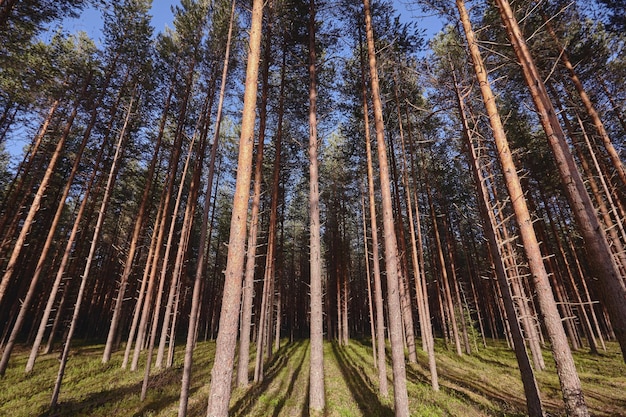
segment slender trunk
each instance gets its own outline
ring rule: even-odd
[[[514,350],[520,371],[526,399],[527,409],[529,416],[538,417],[543,416],[543,412],[539,389],[534,374],[525,346],[524,340],[516,312],[507,276],[500,245],[497,236],[495,219],[489,207],[488,194],[483,176],[481,172],[480,163],[470,136],[471,130],[466,116],[464,101],[457,81],[455,71],[452,67],[457,101],[463,126],[463,137],[465,141],[468,157],[478,196],[478,203],[483,223],[483,230],[487,236],[489,248],[499,286],[502,291],[504,306],[506,310],[512,337]]]
[[[18,238],[16,240],[0,283],[0,304],[1,304],[11,280],[20,254],[25,245],[26,239],[33,223],[35,216],[39,210],[42,200],[45,196],[45,192],[56,168],[56,164],[60,157],[66,141],[69,136],[73,122],[78,112],[80,103],[84,98],[91,79],[91,74],[84,82],[83,89],[75,103],[72,112],[69,117],[61,137],[58,142],[48,164],[44,175],[29,209],[27,216],[23,222]],[[0,369],[0,376],[3,376],[5,369]]]
[[[207,417],[227,417],[231,392],[231,383],[236,345],[242,286],[242,276],[245,253],[246,223],[250,191],[251,167],[254,139],[254,130],[258,74],[262,26],[263,0],[253,0],[244,97],[244,105],[242,118],[236,181],[231,220],[224,288],[214,364],[212,370],[207,413]]]
[[[368,309],[370,325],[370,329],[372,348],[373,360],[374,368],[378,368],[377,357],[376,338],[375,319],[373,311],[370,268],[369,259],[369,253],[365,207],[365,199],[363,194],[361,200],[362,209],[363,231],[363,238],[365,261],[367,285],[368,305]]]
[[[220,92],[211,150],[209,172],[206,187],[198,254],[192,294],[192,302],[185,348],[185,354],[178,413],[178,417],[186,416],[193,361],[193,351],[197,338],[198,322],[200,311],[200,298],[205,266],[205,254],[210,241],[209,224],[209,214],[211,203],[211,193],[217,152],[219,145],[219,137],[223,106],[228,73],[228,68],[236,2],[232,0],[231,11],[220,88]]]
[[[621,187],[626,187],[626,171],[618,153],[613,145],[601,119],[576,72],[574,67],[569,58],[564,46],[562,46],[549,20],[544,15],[543,18],[546,22],[546,26],[549,33],[556,44],[560,51],[560,56],[561,60],[565,66],[585,108],[592,121],[612,163],[614,168],[617,173],[621,183]]]
[[[193,224],[201,178],[206,148],[206,139],[208,132],[208,126],[214,97],[215,83],[216,82],[212,81],[206,95],[205,101],[195,129],[200,138],[198,142],[198,148],[196,151],[196,159],[188,194],[180,234],[170,286],[161,332],[155,365],[157,369],[162,369],[165,352],[165,347],[171,320],[173,320],[172,311],[175,298],[177,294],[185,260],[189,238]],[[174,339],[170,339],[170,345],[174,343]],[[189,151],[192,152],[191,146]]]
[[[538,72],[513,13],[507,0],[496,0],[501,17],[521,66],[541,122],[557,164],[563,187],[589,255],[590,262],[602,288],[603,300],[608,311],[625,361],[626,361],[626,286],[613,257],[603,229],[600,224],[579,172],[566,142],[564,133],[557,119],[557,115],[549,98],[542,78]],[[576,407],[568,411],[575,413]]]
[[[16,170],[14,178],[5,195],[8,196],[4,199],[0,212],[4,213],[0,221],[0,233],[5,230],[5,226],[10,217],[7,209],[14,209],[22,206],[17,201],[18,197],[23,197],[25,193],[23,191],[25,181],[32,165],[35,161],[35,157],[48,130],[53,117],[61,101],[56,99],[50,107],[40,127],[22,161]],[[3,248],[6,242],[10,240],[11,235],[8,234],[3,237],[3,241],[0,248]]]
[[[365,80],[365,57],[361,57],[361,79],[364,122],[364,132],[366,149],[368,189],[370,220],[370,226],[372,237],[372,260],[374,284],[374,293],[376,312],[376,336],[378,348],[378,356],[377,360],[378,368],[378,372],[379,394],[385,398],[388,396],[388,387],[386,366],[384,314],[384,308],[381,279],[377,221],[374,182],[374,174],[371,145],[368,102],[367,97],[367,88]]]
[[[127,136],[126,131],[132,112],[136,91],[135,89],[128,105],[128,109],[125,121],[120,133],[112,163],[109,172],[96,224],[93,235],[89,252],[81,278],[81,282],[75,305],[73,314],[62,354],[59,369],[52,396],[50,407],[53,411],[56,407],[65,369],[67,363],[72,337],[78,321],[79,316],[87,281],[102,227],[110,196],[113,186],[125,140]]]
[[[133,265],[134,258],[138,248],[139,238],[144,225],[144,219],[147,214],[147,208],[156,166],[163,136],[169,108],[174,89],[171,84],[166,100],[163,113],[160,123],[152,159],[149,166],[140,205],[138,211],[124,268],[120,278],[119,289],[117,295],[103,355],[102,363],[106,363],[109,361],[114,348],[114,341],[116,337],[121,316],[124,297]]]
[[[563,397],[568,415],[575,416],[589,416],[582,391],[580,382],[554,298],[530,215],[508,144],[503,126],[499,115],[494,96],[487,77],[487,72],[481,57],[467,11],[462,0],[456,0],[470,51],[476,76],[479,82],[484,103],[487,111],[507,188],[515,214],[524,248],[547,331],[551,342],[552,351],[560,381]]]
[[[395,235],[389,171],[385,141],[383,114],[379,85],[369,0],[363,0],[364,8],[370,75],[376,132],[379,166],[383,214],[383,226],[385,239],[385,256],[387,275],[387,286],[389,319],[389,330],[391,342],[394,394],[395,417],[404,417],[409,415],[405,362],[402,339],[402,323],[398,284],[398,253],[396,235]]]
[[[271,5],[267,18],[268,22],[265,37],[265,47],[261,73],[262,82],[261,101],[259,111],[259,129],[255,165],[252,203],[247,242],[247,250],[244,277],[242,308],[242,317],[237,374],[237,385],[245,388],[248,384],[248,374],[250,338],[250,332],[252,317],[252,305],[254,294],[254,280],[260,205],[261,195],[263,159],[265,137],[267,121],[267,109],[269,86],[269,71],[271,56],[272,29],[271,18]],[[255,381],[257,381],[258,369],[256,365],[255,370]],[[257,355],[257,365],[264,355]],[[263,333],[264,325],[258,330]],[[257,350],[261,345],[257,343]]]
[[[309,394],[309,410],[313,413],[321,413],[325,407],[324,377],[323,336],[323,311],[321,265],[321,252],[319,208],[318,155],[317,110],[316,42],[315,37],[315,0],[309,0],[309,42],[308,46],[309,70],[309,142],[308,146],[309,158],[309,205],[310,227],[310,341],[310,371]]]
[[[136,335],[140,322],[140,318],[142,315],[144,299],[146,298],[147,294],[146,288],[149,284],[149,273],[151,269],[152,262],[156,260],[155,256],[158,233],[155,231],[152,236],[147,256],[143,274],[133,314],[133,317],[125,349],[124,357],[121,365],[122,369],[126,369],[128,365],[133,344],[135,340]],[[159,224],[163,213],[163,205],[164,201],[161,201],[155,219],[155,224]]]
[[[193,148],[197,134],[197,128],[191,139],[184,166],[181,176],[180,184],[174,205],[167,240],[165,244],[165,252],[163,256],[163,263],[161,270],[153,313],[152,324],[149,334],[148,351],[147,355],[141,394],[141,402],[145,399],[152,361],[152,356],[160,319],[160,308],[168,271],[167,264],[173,244],[172,244],[176,223],[176,219],[181,205],[185,179],[188,171]],[[150,304],[146,301],[144,308],[144,313],[149,310]],[[161,228],[165,222],[165,218],[162,218]],[[173,277],[171,286],[176,285]],[[140,344],[136,344],[135,354],[138,352],[137,347]],[[173,173],[171,183],[174,183]]]
[[[74,158],[74,162],[71,171],[61,194],[57,208],[48,230],[47,236],[40,254],[26,295],[22,301],[18,315],[4,349],[0,363],[0,375],[4,375],[13,347],[27,314],[32,300],[36,293],[37,285],[54,238],[62,214],[65,207],[65,202],[70,191],[74,179],[80,165],[82,154],[87,144],[89,136],[84,136]],[[83,96],[89,81],[87,81],[82,94]]]
[[[39,348],[43,340],[48,321],[50,315],[60,286],[70,260],[74,245],[78,235],[81,222],[91,194],[98,171],[99,166],[106,147],[104,144],[100,149],[95,162],[93,170],[89,179],[83,195],[83,199],[77,212],[72,229],[70,232],[67,243],[50,292],[43,316],[40,321],[39,327],[25,368],[25,373],[30,373],[34,367]],[[60,302],[55,320],[56,324],[60,312],[61,304]],[[54,333],[51,332],[48,344],[51,347],[51,340]],[[64,301],[67,295],[67,287],[62,296]],[[50,351],[46,346],[46,352]],[[53,325],[53,331],[55,330]]]

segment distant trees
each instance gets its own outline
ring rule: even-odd
[[[431,388],[439,389],[435,338],[459,355],[471,355],[498,337],[516,349],[530,415],[542,415],[543,408],[534,375],[544,370],[542,347],[548,341],[555,357],[567,411],[574,416],[587,413],[571,353],[586,346],[598,354],[614,338],[624,350],[625,209],[623,56],[610,52],[622,46],[618,2],[597,2],[592,13],[584,2],[543,4],[495,2],[420,2],[461,28],[466,38],[449,25],[426,46],[416,23],[397,13],[392,2],[250,2],[183,0],[174,9],[172,28],[153,35],[149,0],[105,3],[102,47],[83,34],[69,35],[53,27],[61,18],[79,13],[85,2],[0,2],[0,147],[18,140],[27,144],[19,162],[0,165],[0,334],[2,349],[0,374],[13,371],[9,360],[14,347],[22,342],[32,349],[25,371],[30,373],[40,352],[52,352],[55,340],[64,339],[54,403],[58,402],[65,365],[71,366],[72,338],[104,343],[102,362],[109,363],[123,349],[122,367],[144,372],[143,399],[155,370],[174,366],[177,343],[186,340],[179,415],[185,415],[196,340],[217,338],[207,414],[227,416],[237,341],[239,345],[236,385],[248,390],[254,360],[254,385],[264,379],[264,366],[288,338],[311,337],[309,410],[314,414],[324,410],[324,337],[338,349],[349,349],[351,338],[371,337],[381,399],[388,395],[387,365],[392,367],[395,414],[408,415],[407,384],[422,350],[428,355]],[[246,56],[246,76],[239,68]]]

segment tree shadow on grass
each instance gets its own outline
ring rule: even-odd
[[[525,410],[526,406],[525,400],[516,396],[510,396],[504,391],[497,391],[496,387],[492,387],[487,383],[471,377],[469,373],[458,372],[437,364],[440,387],[445,391],[488,414],[499,417],[521,416],[526,415],[519,410]],[[422,366],[417,363],[407,365],[406,370],[408,379],[415,383],[431,384],[430,376]],[[495,407],[489,407],[475,398],[471,394],[482,397],[488,400]]]
[[[390,417],[394,416],[393,410],[380,402],[372,384],[367,382],[364,377],[364,371],[362,366],[360,366],[349,356],[347,351],[335,342],[332,342],[332,349],[344,379],[363,415],[369,416]]]
[[[180,398],[176,395],[162,393],[160,389],[175,383],[180,377],[180,370],[172,368],[164,370],[156,374],[151,375],[151,381],[148,386],[148,399],[143,402],[138,401],[143,381],[139,381],[135,383],[124,385],[114,389],[94,392],[80,400],[60,401],[55,409],[43,412],[37,417],[46,417],[79,416],[90,415],[100,408],[121,401],[128,401],[128,406],[139,410],[129,415],[136,417],[143,416],[148,410],[159,412],[170,406]],[[159,395],[154,395],[155,390],[159,392]],[[138,407],[132,407],[135,403]],[[133,395],[137,399],[132,399]]]
[[[260,396],[266,392],[282,369],[287,366],[292,355],[299,350],[303,350],[302,359],[299,365],[292,375],[289,387],[290,392],[284,398],[285,400],[292,391],[303,364],[307,347],[302,345],[309,342],[306,340],[301,340],[283,346],[275,353],[270,361],[266,366],[266,371],[261,382],[251,385],[247,391],[234,405],[230,407],[230,414],[234,416],[244,416],[249,415],[258,402]],[[280,408],[284,407],[284,400],[279,402]],[[274,415],[277,415],[275,411]]]

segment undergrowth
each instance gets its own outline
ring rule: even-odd
[[[121,370],[123,352],[116,353],[108,364],[101,364],[102,345],[79,346],[72,350],[61,391],[58,408],[49,411],[49,403],[59,363],[58,353],[40,356],[32,373],[25,376],[24,369],[28,354],[27,349],[17,349],[4,378],[0,382],[0,415],[16,417],[73,416],[114,417],[142,416],[161,417],[177,415],[184,348],[177,347],[174,366],[168,369],[152,369],[147,398],[142,402],[139,397],[146,358],[141,356],[139,371]],[[440,390],[435,393],[431,388],[426,354],[419,351],[417,363],[406,364],[407,384],[411,414],[415,416],[525,416],[525,400],[514,354],[502,341],[488,341],[489,346],[459,357],[438,341],[436,351]],[[326,409],[324,415],[330,417],[393,416],[393,391],[391,365],[388,353],[387,374],[390,388],[388,397],[381,396],[369,341],[351,340],[346,347],[327,341],[324,346]],[[285,342],[265,363],[263,379],[244,388],[233,388],[230,416],[308,416],[309,358],[309,341],[302,340],[291,343]],[[581,351],[574,354],[587,402],[594,416],[626,416],[626,368],[616,343],[608,343],[606,352],[596,355]],[[215,342],[201,342],[196,346],[188,412],[189,416],[204,416],[206,412],[210,371],[215,350]],[[564,415],[559,386],[550,353],[547,349],[544,353],[547,369],[536,374],[544,405],[551,416]],[[254,373],[254,354],[249,370],[251,380]]]

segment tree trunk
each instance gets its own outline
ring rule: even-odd
[[[402,339],[402,323],[398,284],[398,252],[394,224],[390,183],[390,178],[385,141],[383,114],[380,94],[373,33],[369,0],[363,0],[366,26],[366,33],[373,104],[377,143],[381,189],[383,212],[383,227],[385,239],[385,256],[387,276],[387,285],[389,320],[389,330],[391,342],[394,394],[395,417],[404,417],[409,415],[405,363]]]
[[[368,305],[368,309],[370,324],[370,328],[372,348],[374,368],[378,369],[377,356],[375,319],[373,309],[371,283],[371,277],[369,257],[369,249],[367,231],[367,226],[365,210],[365,199],[363,194],[361,200],[362,209],[363,231],[363,238],[367,285]]]
[[[132,113],[135,95],[138,90],[134,89],[128,105],[128,109],[124,123],[120,133],[109,172],[95,228],[93,234],[90,248],[84,269],[81,276],[81,282],[70,325],[61,357],[59,369],[52,396],[50,407],[52,411],[56,408],[64,373],[68,358],[72,337],[77,324],[86,285],[95,253],[107,208],[118,168],[118,164],[122,153],[125,140],[127,136],[126,131]]]
[[[613,145],[601,119],[576,72],[574,67],[569,58],[569,56],[565,49],[561,44],[549,20],[543,15],[547,29],[560,51],[560,58],[570,75],[571,80],[574,85],[587,112],[591,119],[615,169],[621,182],[621,187],[626,187],[626,171],[618,153]]]
[[[236,345],[242,286],[242,278],[245,250],[247,213],[250,190],[251,166],[254,141],[254,132],[255,116],[263,8],[263,0],[253,0],[252,12],[243,110],[236,181],[232,212],[224,288],[214,364],[212,370],[207,413],[207,417],[227,417],[231,391],[231,383]]]
[[[585,243],[593,269],[602,287],[603,299],[610,316],[625,362],[626,360],[626,286],[613,257],[604,232],[597,218],[589,196],[584,186],[582,179],[567,145],[564,134],[541,77],[529,52],[520,29],[507,0],[496,0],[501,17],[521,66],[541,122],[557,164],[562,183],[577,224]]]
[[[580,382],[557,308],[544,264],[538,241],[534,231],[530,215],[508,144],[503,126],[496,106],[495,99],[487,77],[487,72],[481,57],[478,47],[463,0],[456,0],[464,29],[474,68],[480,87],[492,130],[507,188],[517,221],[524,249],[529,265],[546,327],[552,346],[552,352],[555,360],[565,406],[569,416],[589,416],[582,391]]]
[[[209,226],[209,214],[211,203],[211,193],[217,152],[219,145],[219,137],[223,106],[228,73],[228,68],[236,2],[232,0],[229,25],[220,87],[220,91],[210,158],[209,172],[207,180],[199,243],[196,268],[193,286],[190,316],[186,341],[184,362],[178,413],[178,417],[185,417],[187,412],[189,389],[191,381],[191,373],[193,362],[193,351],[197,337],[198,321],[200,310],[202,281],[204,276],[205,263],[204,261],[207,248],[210,241]]]
[[[368,105],[367,94],[367,88],[365,78],[365,59],[361,56],[361,79],[364,122],[364,133],[366,149],[368,189],[370,221],[370,226],[372,237],[372,259],[374,286],[374,295],[376,311],[376,335],[378,350],[377,354],[379,393],[385,399],[388,395],[388,387],[386,365],[385,343],[384,308],[381,279],[377,221],[374,182],[374,172],[372,156]]]
[[[242,317],[237,374],[237,386],[242,387],[248,386],[248,376],[250,337],[250,332],[252,317],[252,305],[254,294],[254,279],[256,260],[257,239],[259,223],[259,216],[261,195],[264,146],[267,121],[267,109],[269,86],[269,71],[271,56],[272,29],[271,18],[271,4],[268,12],[264,54],[261,73],[262,82],[261,101],[259,111],[259,129],[255,162],[252,204],[250,218],[250,226],[248,232],[248,239],[244,277],[242,308]],[[258,370],[255,368],[255,381],[257,381]],[[261,325],[258,331],[263,332],[265,327]],[[262,359],[262,355],[257,355],[257,362]],[[257,343],[257,350],[260,345]]]
[[[309,0],[309,49],[308,53],[309,63],[309,142],[308,146],[309,158],[309,205],[310,227],[310,353],[309,411],[314,415],[322,413],[325,407],[324,377],[323,336],[323,314],[320,228],[319,211],[318,153],[317,118],[317,91],[315,25],[315,0]]]
[[[174,89],[172,84],[169,89],[159,127],[152,159],[149,166],[140,205],[138,211],[128,252],[120,280],[119,288],[108,333],[102,360],[102,364],[109,361],[114,348],[114,341],[116,337],[121,316],[123,302],[128,282],[132,269],[133,263],[138,246],[140,234],[144,226],[144,219],[147,214],[147,209],[152,183],[160,149],[168,113]]]
[[[25,246],[26,239],[34,220],[35,216],[39,210],[42,200],[45,196],[45,192],[54,172],[57,162],[61,155],[75,118],[78,112],[80,103],[85,97],[86,91],[91,79],[91,74],[85,81],[80,95],[74,105],[72,112],[69,117],[61,137],[58,142],[47,166],[44,176],[41,181],[30,207],[26,218],[23,222],[19,235],[15,242],[5,270],[0,283],[0,303],[1,305],[10,282],[21,251]],[[0,369],[0,376],[3,376],[5,369]]]

